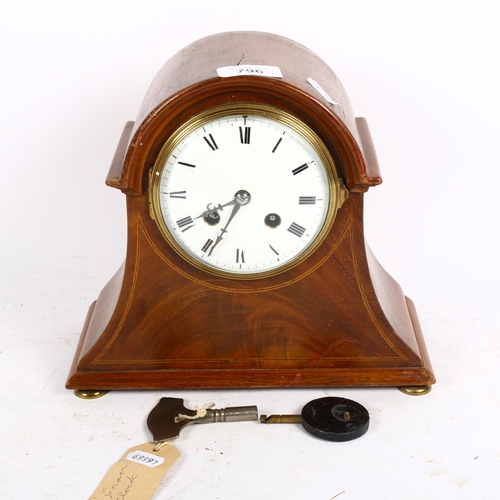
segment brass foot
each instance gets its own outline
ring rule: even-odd
[[[433,386],[429,385],[427,386],[410,386],[398,387],[399,390],[405,394],[413,396],[420,396],[428,394],[431,390]]]
[[[76,396],[82,399],[96,399],[101,397],[105,395],[108,391],[104,390],[75,390],[74,392]]]

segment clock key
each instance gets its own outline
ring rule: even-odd
[[[258,411],[256,406],[252,406],[230,407],[222,409],[213,409],[214,403],[205,404],[201,409],[195,406],[196,410],[191,410],[185,407],[183,403],[183,399],[167,397],[163,397],[150,413],[147,419],[147,425],[153,436],[154,442],[160,442],[169,440],[178,437],[182,429],[188,425],[201,423],[224,422],[247,421],[257,420],[258,416]]]
[[[369,425],[369,414],[365,407],[354,401],[345,398],[335,397],[326,397],[311,401],[304,406],[300,415],[261,415],[260,422],[268,424],[283,423],[300,423],[306,431],[314,436],[324,440],[340,442],[352,440],[362,436],[367,432]]]

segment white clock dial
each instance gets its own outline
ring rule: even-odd
[[[240,114],[224,114],[187,128],[172,144],[167,144],[155,168],[157,179],[155,183],[156,195],[163,228],[188,259],[200,266],[219,272],[245,277],[275,271],[295,261],[315,243],[324,227],[331,208],[332,165],[325,166],[324,153],[319,155],[317,139],[314,147],[308,136],[312,133],[306,128],[299,129],[265,114],[255,114],[244,111]]]

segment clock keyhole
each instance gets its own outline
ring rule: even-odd
[[[278,214],[274,213],[270,213],[265,217],[264,221],[267,227],[274,228],[278,227],[281,223],[281,218]]]
[[[218,212],[214,210],[208,214],[204,217],[203,218],[204,222],[211,226],[215,226],[216,225],[220,222],[220,216]]]

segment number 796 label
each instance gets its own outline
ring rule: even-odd
[[[274,66],[256,65],[239,65],[237,66],[229,66],[218,68],[217,71],[218,75],[223,78],[239,76],[258,76],[280,78],[284,78],[279,68]]]

